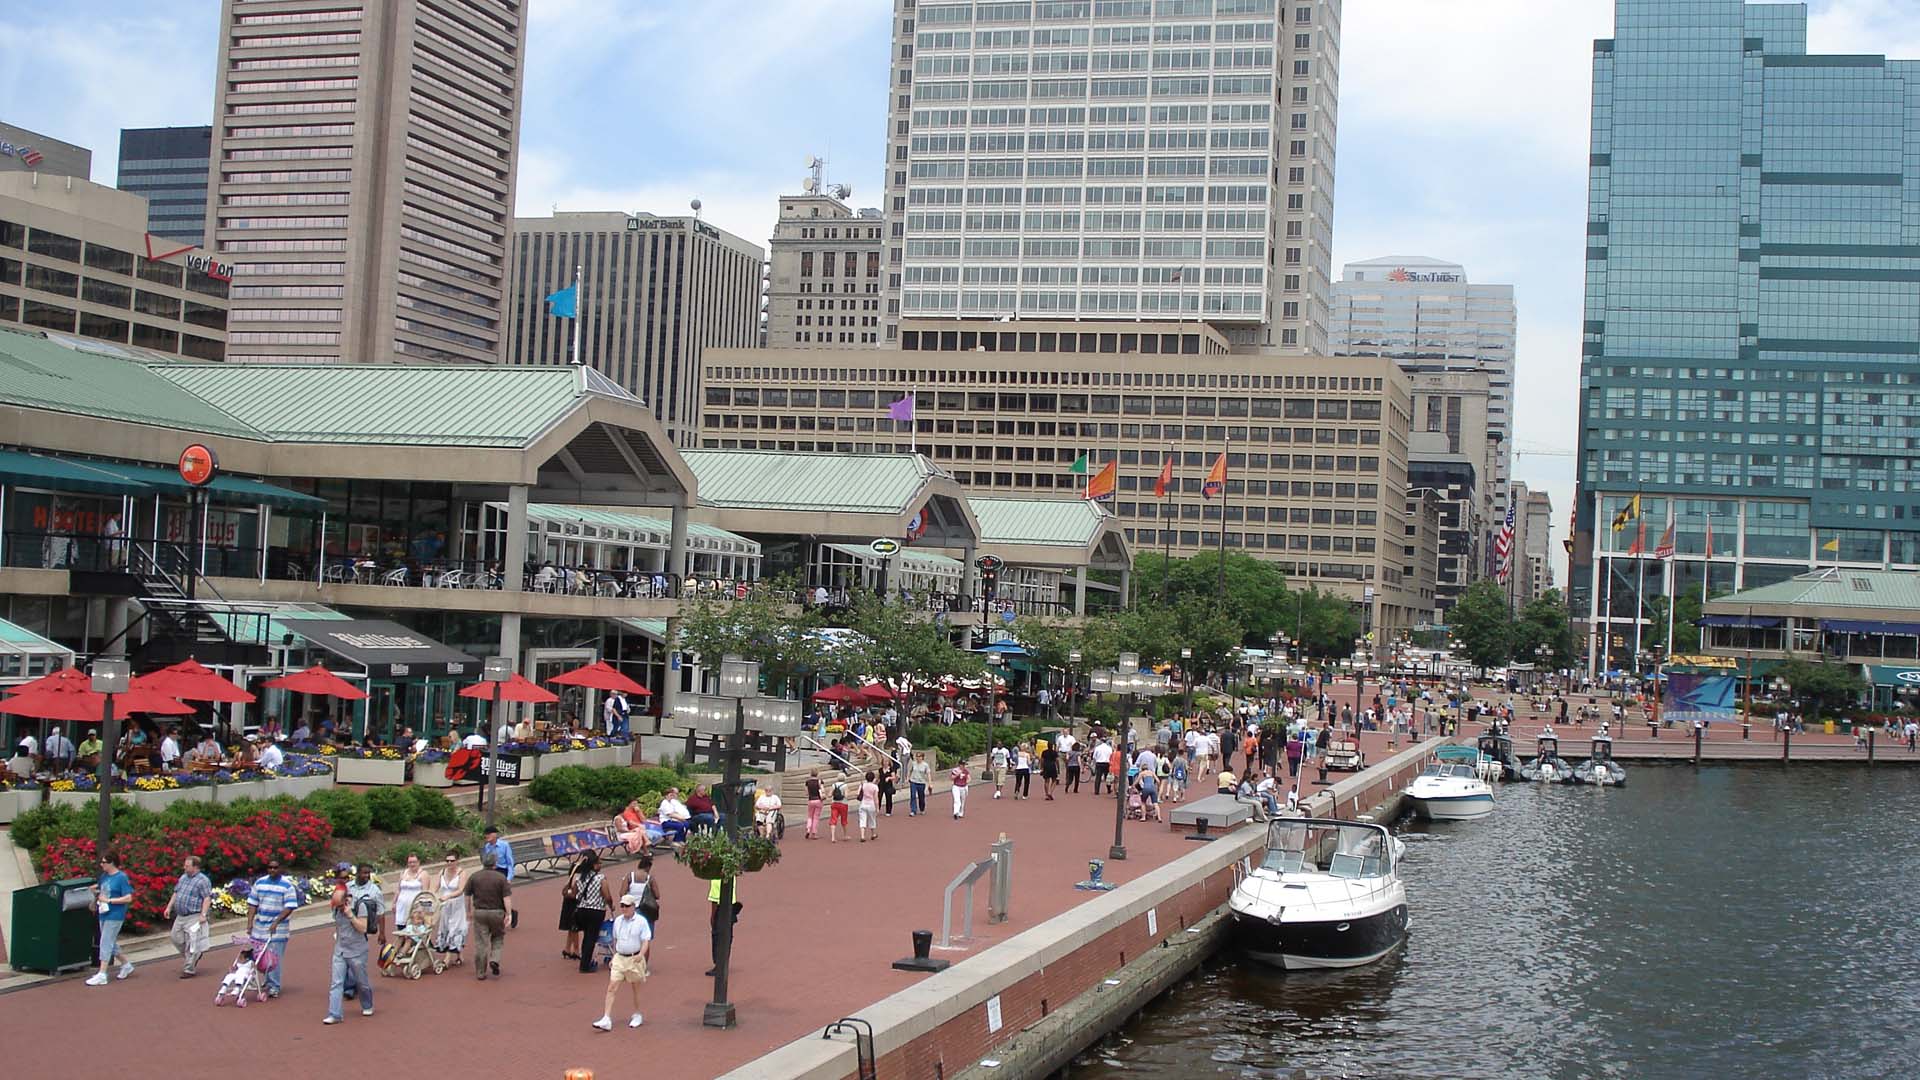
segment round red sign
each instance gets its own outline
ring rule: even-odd
[[[203,444],[193,444],[184,449],[178,461],[178,471],[183,480],[194,487],[204,486],[212,481],[218,473],[219,466],[216,454],[211,448]]]

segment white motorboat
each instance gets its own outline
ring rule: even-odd
[[[1574,779],[1574,766],[1559,755],[1557,738],[1548,726],[1538,736],[1535,757],[1521,765],[1520,774],[1524,780],[1551,783],[1572,783]]]
[[[1492,787],[1481,777],[1473,766],[1458,762],[1439,761],[1428,765],[1408,786],[1404,794],[1413,813],[1429,820],[1468,820],[1489,815],[1495,806]]]
[[[1405,846],[1380,825],[1325,819],[1279,819],[1269,822],[1267,844],[1262,863],[1240,878],[1228,901],[1240,946],[1251,959],[1289,970],[1358,967],[1381,959],[1405,942],[1409,921],[1405,889],[1396,868]]]
[[[1626,771],[1613,757],[1613,741],[1604,724],[1591,742],[1591,756],[1574,769],[1574,783],[1598,786],[1623,786],[1626,782]]]

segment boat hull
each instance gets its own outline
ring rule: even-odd
[[[1494,808],[1494,800],[1491,794],[1454,796],[1407,796],[1408,805],[1416,816],[1432,821],[1469,820],[1490,815]]]
[[[1406,941],[1408,926],[1408,908],[1401,904],[1368,916],[1336,920],[1275,923],[1242,913],[1235,913],[1236,936],[1243,952],[1252,960],[1287,970],[1343,969],[1363,966],[1380,960]]]

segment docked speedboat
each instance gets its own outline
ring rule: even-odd
[[[1603,724],[1601,729],[1592,739],[1590,757],[1574,769],[1574,783],[1602,786],[1623,786],[1626,782],[1626,772],[1613,757],[1611,737]]]
[[[1511,736],[1499,727],[1492,727],[1477,738],[1477,747],[1479,754],[1497,766],[1499,777],[1504,780],[1517,780],[1520,776],[1520,766],[1513,753]]]
[[[1405,941],[1409,922],[1405,890],[1396,869],[1405,846],[1381,825],[1312,818],[1274,820],[1268,824],[1267,846],[1261,863],[1241,878],[1228,900],[1240,946],[1251,959],[1289,970],[1358,967],[1382,958]]]
[[[1559,755],[1557,738],[1549,727],[1542,731],[1536,740],[1536,755],[1521,766],[1520,775],[1524,780],[1551,783],[1572,783],[1574,776],[1574,766]]]
[[[1477,772],[1473,766],[1459,762],[1437,761],[1427,766],[1408,786],[1404,793],[1413,813],[1429,820],[1464,820],[1482,817],[1492,812],[1494,804],[1492,788]]]

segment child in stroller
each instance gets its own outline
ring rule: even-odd
[[[402,916],[403,922],[397,931],[398,940],[390,961],[381,965],[382,973],[390,975],[404,973],[408,979],[418,979],[428,967],[437,974],[444,972],[445,962],[432,952],[431,942],[437,928],[440,899],[433,893],[424,891],[416,895],[409,908]]]
[[[248,1004],[247,994],[254,994],[256,1000],[263,1001],[268,997],[264,977],[276,965],[277,957],[264,943],[248,934],[236,934],[231,939],[233,944],[241,946],[240,952],[216,992],[214,1003],[217,1007],[231,1001],[243,1008]]]

